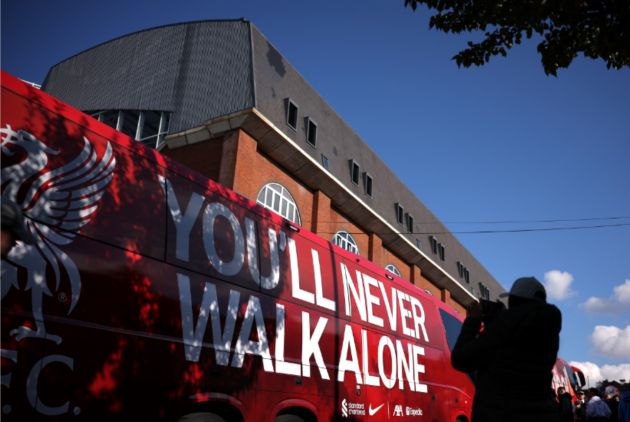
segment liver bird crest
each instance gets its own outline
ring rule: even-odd
[[[61,281],[65,279],[69,281],[71,295],[68,314],[72,312],[79,299],[81,287],[80,275],[76,264],[61,248],[73,242],[79,230],[91,221],[96,214],[99,201],[105,192],[112,179],[116,161],[109,141],[103,155],[99,158],[91,142],[85,137],[82,151],[73,159],[56,168],[48,168],[49,156],[58,155],[59,151],[52,149],[25,130],[15,130],[9,125],[0,128],[2,154],[10,158],[21,149],[26,153],[25,159],[1,169],[2,201],[11,200],[20,207],[25,217],[25,228],[35,240],[35,245],[26,245],[19,242],[2,262],[1,275],[1,294],[3,299],[12,287],[19,288],[18,269],[22,266],[26,271],[25,291],[31,290],[34,328],[23,325],[9,332],[19,341],[26,337],[44,338],[61,344],[61,337],[47,332],[44,321],[43,300],[44,295],[51,296],[53,292],[59,289]],[[49,268],[54,275],[54,283],[45,277]]]

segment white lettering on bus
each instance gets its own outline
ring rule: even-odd
[[[226,276],[232,276],[239,273],[244,262],[244,242],[243,235],[239,221],[229,208],[219,203],[211,203],[206,206],[203,217],[203,242],[208,259],[218,272]],[[214,227],[216,218],[220,216],[224,218],[229,222],[233,237],[234,248],[231,261],[227,262],[223,261],[217,252],[215,245]]]
[[[267,372],[273,372],[273,368],[263,316],[259,298],[252,295],[249,298],[239,337],[236,343],[231,365],[238,368],[242,367],[244,360],[246,354],[256,355],[262,357],[263,369]],[[254,322],[256,326],[258,341],[250,340]]]
[[[385,308],[390,329],[395,332],[397,328],[398,317],[400,313],[402,334],[415,339],[423,339],[429,342],[426,326],[424,309],[420,301],[416,298],[403,291],[390,287],[390,296],[388,296],[383,282],[356,270],[356,284],[353,279],[348,268],[344,263],[340,263],[345,303],[345,312],[347,316],[352,316],[352,304],[356,305],[361,321],[380,327],[384,327],[383,319],[375,314],[375,309],[381,308],[381,297]]]
[[[393,389],[398,379],[398,388],[402,390],[407,386],[410,391],[424,393],[428,392],[427,385],[420,382],[419,375],[425,372],[425,366],[418,361],[418,356],[424,356],[424,348],[411,343],[407,344],[406,349],[401,340],[395,339],[395,345],[388,336],[381,336],[378,343],[378,351],[377,368],[379,376],[370,374],[369,360],[370,354],[368,339],[368,331],[361,328],[361,349],[358,351],[351,326],[347,324],[345,328],[339,360],[337,382],[344,382],[346,372],[354,372],[357,384],[362,385],[379,386],[381,381],[386,388]],[[385,373],[385,354],[389,353],[390,374]],[[361,367],[358,365],[361,360]]]
[[[198,362],[208,320],[211,319],[213,340],[213,347],[215,351],[215,358],[218,365],[227,366],[229,361],[229,355],[234,331],[240,296],[238,291],[230,290],[228,308],[225,313],[225,324],[222,330],[220,325],[221,321],[216,289],[214,284],[205,282],[201,305],[196,327],[193,323],[192,301],[189,276],[177,273],[183,337],[186,361]]]
[[[187,207],[185,213],[182,213],[181,208],[170,182],[164,176],[158,175],[160,185],[164,191],[167,198],[168,207],[176,229],[176,257],[181,260],[189,262],[189,239],[192,228],[197,219],[204,201],[204,197],[194,192],[192,193]]]
[[[380,306],[380,300],[378,296],[373,295],[371,291],[371,287],[378,287],[377,280],[372,277],[368,275],[364,274],[363,279],[365,287],[365,293],[367,308],[367,312],[368,322],[375,325],[380,327],[384,327],[383,319],[375,315],[374,314],[374,304],[378,307]]]
[[[240,223],[232,211],[224,205],[216,202],[207,205],[203,213],[202,238],[204,247],[209,261],[218,272],[227,276],[232,276],[239,273],[245,261],[245,241]],[[171,184],[164,176],[159,176],[160,184],[165,193],[171,217],[175,226],[176,236],[175,254],[178,259],[188,262],[190,258],[190,237],[192,229],[200,214],[205,198],[197,193],[192,193],[185,211],[182,210]],[[266,276],[260,276],[258,266],[257,242],[254,222],[246,217],[245,222],[247,233],[247,251],[250,274],[255,283],[260,285],[265,289],[274,289],[279,282],[280,272],[277,232],[269,227],[270,274]],[[215,219],[220,216],[227,220],[231,229],[234,248],[231,261],[226,262],[218,255],[215,245],[215,236],[214,229]],[[281,237],[286,236],[281,232]]]
[[[398,291],[399,306],[401,318],[402,330],[403,334],[408,335],[406,336],[414,337],[415,331],[410,329],[407,325],[407,319],[411,317],[411,313],[409,309],[405,308],[405,303],[410,301],[409,295],[402,291]]]
[[[260,284],[263,289],[269,290],[274,288],[278,285],[280,278],[280,270],[278,246],[278,237],[276,231],[271,228],[268,229],[270,264],[270,274],[267,276],[261,276],[258,266],[258,261],[257,242],[255,224],[251,219],[245,217],[245,221],[247,236],[247,249],[248,265],[251,276],[255,283]],[[281,238],[286,236],[282,231],[280,234]]]
[[[383,282],[379,280],[379,285],[383,300],[386,310],[389,322],[390,329],[395,333],[397,329],[397,303],[398,303],[396,299],[397,295],[397,289],[391,287],[391,300],[388,299]]]
[[[321,306],[332,311],[336,310],[335,301],[324,297],[323,290],[323,286],[321,274],[321,270],[319,260],[319,254],[315,249],[311,249],[315,284],[315,291],[316,303]]]
[[[294,362],[286,362],[284,357],[285,339],[285,328],[286,324],[285,315],[285,309],[283,304],[276,304],[276,331],[275,350],[276,372],[283,374],[299,376],[301,373],[301,369],[299,364]]]
[[[288,245],[291,271],[291,292],[293,297],[308,303],[314,304],[333,311],[336,309],[334,300],[324,297],[323,290],[323,281],[321,275],[321,270],[319,262],[319,254],[313,249],[311,249],[311,254],[314,272],[313,277],[315,285],[315,293],[310,292],[302,288],[300,284],[300,274],[296,244],[294,239],[287,238]]]
[[[416,297],[410,296],[411,301],[413,318],[414,322],[415,330],[415,337],[418,339],[424,338],[425,342],[429,342],[429,340],[425,324],[425,314],[424,309],[420,301]],[[420,331],[422,329],[422,336],[421,338]]]
[[[369,360],[370,356],[367,352],[368,348],[367,331],[365,330],[361,330],[362,342],[362,370],[365,384],[373,386],[380,386],[379,378],[370,374],[369,367]]]
[[[345,372],[350,371],[354,372],[357,384],[363,384],[358,361],[357,352],[352,329],[350,325],[345,325],[338,367],[338,373],[337,382],[344,382],[345,378]],[[348,353],[351,353],[348,359]]]
[[[413,344],[413,362],[414,372],[415,390],[416,392],[427,393],[428,389],[427,385],[419,382],[419,374],[425,374],[425,366],[418,361],[419,356],[424,356],[425,352],[424,348]]]
[[[312,365],[317,365],[322,379],[329,380],[330,376],[319,344],[328,323],[328,318],[320,316],[313,327],[310,313],[302,311],[300,361],[285,361],[285,349],[287,338],[297,338],[286,334],[287,317],[284,304],[275,303],[275,323],[274,354],[272,358],[261,301],[257,296],[249,296],[241,323],[237,325],[241,295],[237,290],[230,289],[226,309],[220,309],[216,284],[205,282],[198,317],[194,318],[189,276],[177,273],[185,357],[190,361],[199,361],[208,322],[212,328],[212,345],[217,365],[242,368],[246,354],[261,358],[264,371],[296,376],[311,377]],[[336,300],[325,297],[324,283],[318,250],[310,248],[313,274],[300,273],[297,240],[268,227],[269,275],[260,274],[256,221],[244,218],[245,231],[236,216],[226,205],[216,202],[206,205],[202,222],[203,245],[210,264],[221,274],[231,276],[238,274],[247,261],[250,274],[255,284],[266,290],[275,289],[280,283],[280,251],[288,250],[291,286],[290,293],[293,298],[335,312]],[[425,348],[383,335],[378,339],[377,368],[371,368],[368,336],[373,335],[370,330],[360,329],[361,343],[357,344],[351,325],[347,324],[344,328],[337,368],[337,381],[344,382],[346,372],[354,372],[357,384],[393,388],[398,383],[398,388],[427,393],[427,386],[420,382],[420,374],[425,374],[425,367],[421,361]],[[346,315],[381,328],[388,327],[394,334],[399,328],[404,336],[429,342],[424,308],[419,299],[370,275],[354,269],[354,279],[346,263],[339,263]],[[177,244],[176,257],[188,261],[190,235],[194,222],[201,212],[204,198],[196,194],[192,195],[183,213],[170,184],[163,178],[162,184],[167,196],[171,215],[175,224]],[[233,251],[229,258],[218,256],[218,242],[225,236],[215,233],[215,222],[220,217],[229,223],[227,237],[233,240]],[[305,280],[312,281],[315,291],[311,291],[300,284]],[[352,316],[352,307],[357,309],[358,315]]]
[[[330,378],[324,362],[319,344],[322,335],[327,323],[328,319],[323,317],[319,317],[318,321],[311,337],[310,332],[310,317],[308,313],[303,311],[302,314],[302,371],[304,376],[310,377],[310,357],[313,356],[316,364],[319,369],[322,379],[329,380]]]
[[[362,321],[366,321],[365,297],[361,273],[356,270],[357,280],[356,286],[354,283],[347,267],[344,263],[340,263],[343,283],[343,288],[345,300],[345,312],[348,317],[352,315],[352,309],[350,299],[351,299],[350,294],[354,300],[354,302],[359,312],[359,316]]]
[[[61,415],[68,412],[69,408],[69,403],[67,400],[64,404],[57,406],[49,406],[44,403],[38,393],[38,383],[41,373],[45,367],[54,362],[62,363],[72,370],[74,369],[73,359],[67,356],[61,355],[49,355],[34,364],[32,369],[29,374],[27,380],[27,398],[31,406],[39,413],[49,416]]]
[[[379,374],[383,383],[386,388],[391,389],[395,386],[396,382],[396,368],[397,368],[395,359],[396,355],[394,345],[389,337],[385,336],[382,336],[379,341],[378,350],[378,362]],[[389,349],[390,360],[388,365],[391,369],[391,373],[388,375],[384,373],[384,368],[386,367],[384,363],[384,358],[385,348]]]
[[[288,240],[288,244],[290,259],[291,273],[292,295],[295,298],[311,304],[315,304],[315,297],[313,293],[303,290],[300,286],[300,277],[296,244],[294,239],[290,238]]]

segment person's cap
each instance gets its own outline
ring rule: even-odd
[[[10,230],[12,232],[16,239],[28,244],[35,244],[34,240],[30,233],[26,230],[22,213],[18,206],[14,203],[7,200],[3,200],[1,206],[1,220],[0,220],[2,228]]]
[[[546,291],[543,285],[534,277],[522,277],[515,281],[512,286],[509,293],[503,293],[498,296],[500,297],[513,296],[531,300],[546,301]]]

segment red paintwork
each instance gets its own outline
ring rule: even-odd
[[[285,220],[118,132],[42,92],[2,72],[2,125],[28,131],[59,154],[48,154],[47,171],[68,163],[83,149],[83,137],[90,139],[100,160],[110,142],[116,161],[115,171],[93,217],[62,250],[76,266],[81,277],[77,305],[70,310],[69,299],[74,292],[63,266],[58,286],[51,268],[47,268],[45,281],[52,295],[43,295],[43,315],[46,331],[63,339],[59,344],[41,337],[17,339],[10,331],[22,325],[34,327],[30,290],[25,290],[26,268],[17,270],[17,286],[8,286],[2,301],[2,420],[173,420],[201,404],[215,410],[217,401],[233,407],[248,421],[272,421],[277,413],[293,408],[303,408],[317,415],[318,420],[413,420],[454,421],[458,415],[469,418],[474,387],[467,376],[453,369],[439,308],[456,316],[447,306],[404,280],[386,276],[385,270],[359,257],[342,250],[302,228],[295,232]],[[187,360],[183,336],[185,307],[181,285],[189,286],[192,305],[192,327],[198,327],[205,288],[216,288],[221,330],[225,331],[230,295],[239,294],[236,321],[230,347],[235,349],[249,304],[259,302],[274,372],[266,371],[262,356],[246,355],[240,368],[218,364],[213,344],[213,324],[209,318],[197,360]],[[379,342],[395,345],[398,340],[404,352],[422,347],[425,355],[417,357],[425,372],[418,375],[428,392],[410,391],[408,383],[388,389],[378,371]],[[302,332],[306,320],[314,337],[318,322],[324,324],[318,343],[325,369],[316,367],[316,353],[310,356],[310,376],[279,374],[277,314],[284,306],[284,362],[300,364],[302,360]],[[178,255],[176,227],[159,177],[166,178],[184,215],[197,196],[203,204],[186,241],[189,256]],[[359,277],[374,284],[366,284],[374,321],[383,321],[382,326],[359,319],[360,311],[352,299],[352,316],[346,315],[344,299],[349,293],[342,282],[344,267],[355,284]],[[343,382],[337,382],[340,354],[346,329],[352,331],[362,378],[364,364],[379,386],[360,385],[354,372],[346,370]],[[213,203],[235,216],[243,243],[241,249],[228,220],[220,216],[211,224],[204,223]],[[393,328],[384,302],[393,298],[410,312],[404,322],[408,329],[419,328],[412,337],[404,333],[400,308]],[[271,228],[278,235],[278,285],[265,288],[262,279],[272,274]],[[373,416],[343,418],[342,414],[343,400],[364,405],[365,412],[383,405]],[[215,258],[227,263],[242,260],[235,272],[220,269],[209,257],[204,239],[216,248]],[[11,145],[12,157],[3,153],[2,168],[20,164],[27,157]],[[414,319],[411,297],[422,306],[426,336]],[[396,417],[397,405],[422,410],[422,417]],[[391,348],[384,347],[382,371],[386,378],[392,373]],[[255,223],[255,255],[247,241],[247,219]],[[255,319],[251,334],[242,340],[261,345]],[[313,252],[317,253],[322,282],[319,296]],[[290,249],[293,242],[298,261],[292,262]],[[298,283],[303,295],[314,300],[296,298]],[[214,242],[208,240],[208,230],[214,230]],[[234,354],[230,351],[228,362],[233,365]]]
[[[555,365],[552,370],[553,376],[552,383],[552,387],[556,394],[559,387],[564,387],[566,391],[570,393],[574,403],[577,402],[577,390],[582,389],[584,386],[576,375],[576,373],[581,373],[580,369],[572,366],[562,358],[558,357]]]

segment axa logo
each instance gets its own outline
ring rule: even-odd
[[[90,141],[83,136],[83,149],[77,156],[56,168],[48,168],[49,156],[59,155],[60,151],[54,150],[25,130],[15,130],[9,125],[0,128],[2,155],[10,157],[17,153],[24,154],[26,158],[1,170],[2,201],[12,201],[21,209],[25,217],[25,228],[35,240],[31,246],[19,242],[2,262],[1,277],[1,298],[5,297],[12,288],[19,288],[18,275],[23,270],[26,274],[25,290],[31,290],[33,321],[32,327],[24,325],[9,331],[19,341],[25,338],[43,338],[61,344],[61,337],[47,332],[44,321],[42,308],[44,295],[49,296],[60,286],[65,274],[70,285],[71,295],[68,314],[72,312],[79,299],[81,287],[80,274],[74,262],[61,248],[73,242],[79,230],[93,219],[98,210],[99,201],[111,182],[116,164],[111,145],[108,141],[104,154],[99,157]],[[53,284],[46,277],[48,271],[55,275]]]

